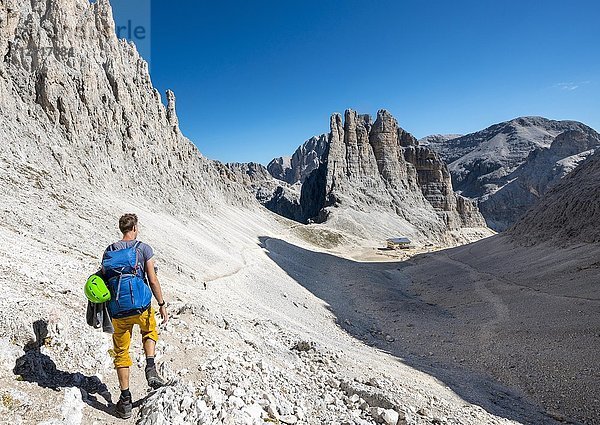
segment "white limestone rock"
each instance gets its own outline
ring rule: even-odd
[[[557,162],[569,157],[586,152],[583,156],[589,156],[590,150],[599,145],[600,135],[588,126],[575,121],[557,121],[539,117],[521,117],[509,121],[496,124],[477,132],[458,137],[427,139],[428,145],[434,150],[448,163],[454,189],[464,196],[476,199],[489,226],[498,231],[506,230],[536,202],[550,186],[563,176],[565,171],[574,168],[566,163],[564,167]],[[583,158],[574,159],[570,162],[580,162]]]

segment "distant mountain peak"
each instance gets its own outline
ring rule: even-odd
[[[360,114],[349,108],[343,113],[331,114],[329,133],[311,137],[295,151],[291,158],[281,157],[273,159],[267,167],[271,175],[280,181],[280,188],[272,192],[273,180],[265,179],[264,185],[273,195],[264,198],[264,190],[256,191],[257,185],[252,185],[252,191],[262,197],[261,202],[270,209],[298,221],[331,224],[351,233],[359,233],[366,237],[377,235],[384,238],[391,231],[412,236],[419,240],[448,240],[449,232],[456,231],[457,235],[465,228],[477,228],[484,231],[483,219],[474,203],[454,193],[447,166],[433,150],[426,146],[420,146],[416,138],[401,127],[389,111],[382,109],[377,112],[375,120],[368,114]],[[299,197],[296,188],[300,188]],[[352,224],[357,221],[356,228]]]
[[[516,118],[490,126],[483,130],[448,140],[433,138],[428,145],[435,150],[448,162],[452,177],[454,188],[464,195],[479,200],[479,207],[486,218],[487,223],[496,230],[505,230],[534,203],[558,175],[564,175],[564,171],[554,173],[556,161],[589,151],[595,144],[594,140],[599,136],[593,129],[577,121],[565,120],[554,120],[536,116],[527,116]],[[570,169],[586,155],[580,155],[564,162],[561,170]],[[520,170],[529,162],[535,160],[536,169],[527,171]],[[548,155],[542,155],[546,162],[536,159],[537,153],[551,149]],[[565,145],[560,154],[558,148],[561,144]],[[551,155],[554,161],[548,164]]]

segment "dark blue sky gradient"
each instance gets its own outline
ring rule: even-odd
[[[206,156],[226,162],[230,161],[267,163],[272,157],[291,154],[299,144],[313,135],[328,131],[329,114],[349,108],[374,115],[379,108],[390,109],[402,127],[419,137],[434,133],[467,133],[520,115],[540,115],[556,119],[577,119],[600,130],[600,6],[598,1],[519,0],[434,1],[333,1],[321,0],[283,1],[170,1],[152,0],[151,73],[154,84],[163,92],[168,88],[175,90],[181,128]]]

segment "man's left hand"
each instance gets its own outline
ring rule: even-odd
[[[165,324],[168,322],[169,318],[168,311],[167,313],[166,305],[164,305],[159,308],[159,312],[162,319],[162,323],[160,324]]]

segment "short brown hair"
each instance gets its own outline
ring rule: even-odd
[[[119,220],[119,228],[122,233],[125,234],[133,229],[135,225],[136,227],[138,223],[138,219],[136,214],[130,214],[130,213],[122,216]]]

